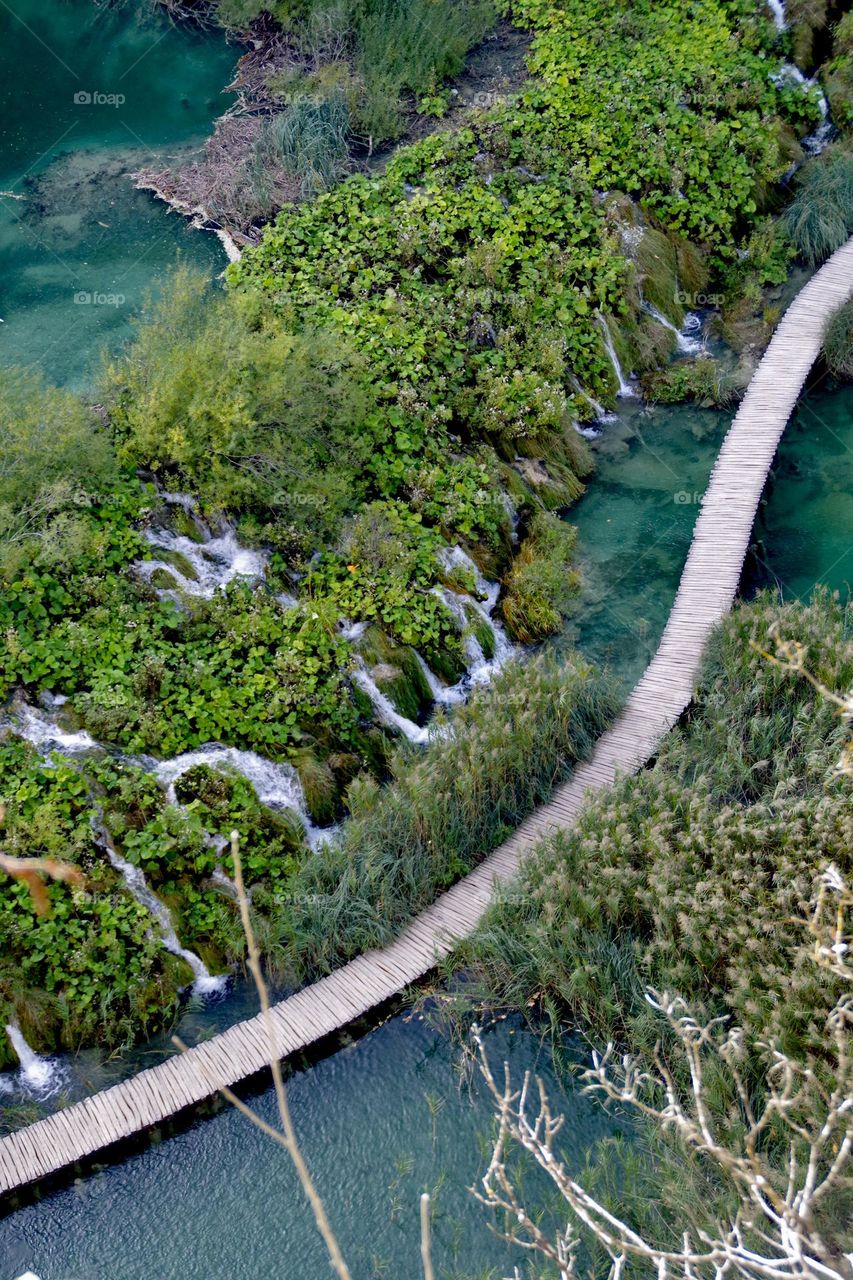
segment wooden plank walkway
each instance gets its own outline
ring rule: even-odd
[[[610,785],[618,773],[634,771],[646,762],[691,700],[704,643],[734,599],[761,494],[782,433],[819,350],[827,318],[853,294],[853,238],[823,266],[793,301],[758,367],[720,451],[703,500],[678,592],[656,655],[628,699],[622,715],[598,743],[591,758],[476,869],[410,923],[388,947],[361,956],[273,1007],[276,1051],[282,1058],[339,1029],[423,976],[477,926],[497,885],[513,876],[523,855],[550,830],[571,825],[586,794]],[[138,1132],[264,1068],[270,1052],[260,1015],[180,1055],[0,1140],[0,1193],[25,1185]]]

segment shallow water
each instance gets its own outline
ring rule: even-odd
[[[226,266],[225,254],[214,236],[190,231],[187,221],[133,186],[128,174],[185,144],[200,143],[229,101],[222,91],[237,56],[220,35],[198,33],[150,16],[142,22],[136,15],[139,5],[99,6],[88,0],[15,0],[14,6],[0,5],[0,193],[0,254],[4,262],[0,298],[0,363],[37,366],[51,382],[79,387],[89,385],[102,343],[114,349],[130,333],[130,317],[156,279],[172,268],[179,257],[213,274]]]
[[[584,497],[567,514],[567,520],[578,528],[578,565],[583,579],[575,618],[557,647],[573,642],[592,660],[607,667],[627,683],[634,683],[654,654],[674,597],[703,494],[720,443],[731,420],[731,413],[685,406],[651,408],[638,403],[626,405],[593,444],[597,468]]]
[[[420,1275],[417,1220],[420,1192],[434,1194],[434,1257],[437,1277],[456,1277],[509,1276],[523,1255],[497,1240],[488,1229],[489,1214],[466,1191],[485,1167],[484,1152],[491,1126],[491,1109],[479,1079],[462,1074],[462,1058],[443,1035],[399,1015],[366,1037],[295,1075],[288,1087],[294,1124],[333,1225],[356,1280],[411,1280]],[[11,1280],[30,1267],[43,1280],[325,1280],[332,1272],[285,1153],[229,1108],[0,1222],[0,1280]],[[569,1098],[556,1084],[548,1056],[530,1033],[504,1022],[486,1039],[493,1067],[508,1059],[516,1081],[529,1066],[541,1072],[557,1105],[571,1111],[562,1152],[576,1170],[597,1140],[614,1131],[614,1123],[591,1101],[573,1092]],[[253,1103],[266,1119],[274,1120],[273,1094],[268,1090]]]
[[[776,586],[786,598],[806,599],[817,583],[847,595],[853,582],[853,385],[834,390],[821,388],[803,399],[786,430],[755,528],[759,563],[750,575],[748,586]]]

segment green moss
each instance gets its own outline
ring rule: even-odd
[[[399,713],[418,722],[426,715],[432,704],[432,699],[427,681],[414,650],[410,647],[396,644],[379,628],[374,626],[368,629],[359,642],[358,649],[371,671],[371,675],[379,688],[392,702]]]
[[[198,575],[192,563],[184,554],[177,550],[163,549],[158,548],[156,552],[156,558],[173,566],[186,579],[193,582],[198,580]]]
[[[322,826],[329,825],[340,816],[341,800],[340,786],[333,770],[327,760],[321,760],[312,748],[303,748],[293,754],[291,761],[298,773],[303,790],[307,809],[313,821]]]
[[[465,610],[468,628],[478,643],[486,660],[490,660],[494,657],[495,649],[495,635],[492,627],[472,605],[466,603]]]
[[[636,261],[639,285],[645,300],[653,306],[680,328],[684,318],[684,307],[679,299],[678,261],[675,246],[669,238],[659,231],[647,227],[636,250]]]
[[[174,590],[178,589],[178,582],[166,569],[158,567],[150,574],[149,581],[151,586],[158,590]]]

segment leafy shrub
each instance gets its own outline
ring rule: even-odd
[[[333,331],[295,333],[259,314],[255,306],[212,293],[203,277],[181,268],[170,290],[148,311],[123,359],[111,365],[105,379],[122,458],[198,494],[208,508],[254,515],[275,539],[290,530],[312,551],[317,539],[332,537],[343,513],[355,505],[371,447],[369,431],[361,430],[366,411],[358,361]]]

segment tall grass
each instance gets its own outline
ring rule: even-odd
[[[835,709],[804,681],[771,664],[750,646],[751,639],[772,651],[769,624],[778,619],[781,634],[806,645],[807,666],[828,688],[844,691],[853,684],[852,609],[820,594],[809,607],[771,605],[767,599],[740,608],[719,630],[708,656],[697,709],[685,725],[670,735],[655,766],[590,800],[572,830],[546,842],[527,861],[516,884],[457,958],[474,974],[483,996],[526,1011],[535,998],[555,1030],[578,1022],[598,1044],[614,1038],[648,1049],[660,1032],[642,996],[646,986],[680,993],[696,1008],[731,1014],[752,1040],[777,1036],[784,1050],[802,1054],[821,1041],[821,1026],[833,999],[799,946],[795,920],[806,918],[816,876],[826,863],[834,860],[844,875],[853,870],[850,834],[853,811],[849,782],[833,773],[845,732]]]
[[[290,963],[295,961],[298,977],[314,975],[371,947],[387,943],[409,919],[485,857],[582,759],[615,713],[617,702],[614,686],[577,656],[561,666],[542,657],[509,667],[487,688],[475,691],[467,705],[458,709],[452,720],[452,733],[433,742],[425,752],[402,747],[392,762],[393,780],[385,787],[366,782],[351,795],[352,815],[339,841],[323,847],[300,869],[282,928],[289,936]]]
[[[349,170],[350,113],[341,95],[333,94],[324,100],[300,96],[284,110],[267,121],[254,150],[261,172],[280,170],[299,179],[301,196],[306,198],[332,188]]]
[[[801,256],[810,264],[818,264],[842,246],[853,233],[853,154],[836,145],[804,167],[798,179],[797,194],[782,216],[786,230]]]

